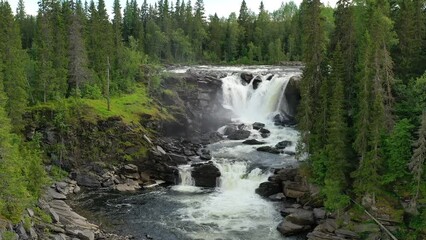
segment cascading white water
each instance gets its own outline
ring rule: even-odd
[[[275,229],[277,212],[274,206],[253,192],[260,183],[267,180],[269,173],[264,173],[258,168],[248,172],[249,165],[245,162],[227,162],[222,159],[215,163],[222,175],[220,179],[220,185],[216,192],[212,193],[208,198],[188,199],[188,204],[197,207],[180,209],[180,213],[183,221],[191,222],[203,227],[204,231],[198,231],[190,232],[191,237],[195,239],[229,239],[247,239],[247,237],[239,237],[237,233],[243,233],[250,231],[251,234],[250,239],[276,239],[280,237]]]
[[[185,192],[199,192],[202,190],[196,187],[195,186],[195,182],[192,176],[192,169],[191,165],[181,165],[178,167],[179,175],[179,181],[178,185],[173,186],[172,189],[176,191]]]
[[[207,195],[196,195],[183,201],[189,207],[180,209],[179,214],[183,221],[193,224],[202,228],[187,232],[193,239],[277,239],[282,238],[275,228],[281,218],[275,205],[256,194],[255,190],[262,182],[266,181],[270,173],[254,166],[262,166],[266,168],[285,165],[295,160],[285,155],[269,155],[265,160],[265,155],[256,151],[256,147],[242,144],[237,141],[230,141],[226,140],[209,146],[211,150],[215,166],[220,170],[221,174],[218,187]],[[262,140],[266,141],[265,145],[273,145],[286,139],[296,143],[299,134],[293,129],[274,125],[271,118],[275,114],[288,108],[284,96],[284,92],[290,78],[295,73],[280,73],[267,80],[272,75],[258,75],[262,80],[257,89],[253,89],[253,81],[249,84],[243,84],[239,73],[233,73],[222,79],[223,106],[233,112],[238,123],[244,123],[249,126],[256,121],[265,123],[267,128],[271,133],[270,137]],[[174,190],[199,193],[200,189],[192,187],[188,189],[188,181],[181,181],[180,186],[174,187]],[[256,130],[251,129],[251,138],[261,138],[260,133]],[[189,174],[180,166],[181,179],[186,179],[185,174]],[[295,144],[287,149],[294,150]],[[223,133],[224,128],[217,130]]]
[[[282,101],[284,92],[291,76],[290,74],[278,75],[273,76],[271,80],[266,80],[270,75],[263,76],[259,76],[262,80],[257,89],[253,88],[253,81],[246,85],[242,84],[240,74],[233,74],[222,79],[223,83],[222,90],[223,88],[223,106],[228,109],[232,110],[235,115],[237,116],[238,120],[244,122],[267,121],[271,114],[279,112],[281,105],[287,103]]]

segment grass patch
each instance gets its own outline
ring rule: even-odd
[[[154,120],[169,119],[173,118],[171,114],[169,114],[166,108],[162,107],[150,97],[146,88],[143,84],[138,84],[134,89],[134,93],[112,96],[110,100],[111,109],[108,112],[106,98],[98,99],[91,99],[83,98],[79,99],[73,98],[63,99],[39,104],[30,108],[30,111],[41,112],[56,112],[56,114],[60,112],[65,112],[64,120],[69,123],[77,119],[76,115],[87,121],[95,123],[99,120],[117,116],[121,117],[123,121],[128,124],[133,123],[138,124],[141,119],[141,116],[148,115]]]
[[[142,115],[150,115],[156,119],[167,119],[171,117],[165,109],[156,104],[154,100],[150,98],[144,85],[138,85],[133,93],[119,96],[115,96],[111,97],[111,109],[109,112],[107,108],[107,103],[106,99],[80,99],[84,104],[93,109],[95,114],[101,118],[106,118],[114,116],[120,116],[125,123],[138,123]]]

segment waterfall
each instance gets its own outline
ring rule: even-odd
[[[233,74],[222,79],[223,85],[222,84],[223,94],[223,106],[232,111],[241,122],[252,122],[259,121],[264,122],[268,120],[273,114],[279,112],[281,108],[287,110],[286,102],[282,101],[284,97],[284,92],[291,76],[291,74],[277,75],[273,76],[271,80],[267,80],[268,75],[263,76],[259,76],[262,80],[257,89],[253,89],[253,81],[249,84],[245,85],[243,84],[239,74]]]
[[[179,184],[172,187],[173,190],[183,192],[199,192],[202,190],[196,187],[195,186],[195,182],[192,176],[192,169],[191,165],[180,165],[179,167],[178,165],[179,177]]]

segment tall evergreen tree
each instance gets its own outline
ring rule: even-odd
[[[97,8],[92,0],[89,9],[89,13],[87,41],[87,46],[90,66],[95,72],[97,77],[96,82],[99,88],[105,91],[106,83],[107,58],[113,59],[115,58],[113,49],[112,27],[109,21],[109,18],[105,6],[104,0],[99,0]]]
[[[420,192],[421,184],[424,183],[424,175],[425,177],[424,171],[426,156],[426,112],[422,114],[421,126],[418,131],[418,138],[414,144],[415,149],[408,167],[413,175],[413,180],[415,184],[415,191],[414,195],[411,200],[411,207],[416,208],[418,200],[420,196]]]
[[[301,96],[302,98],[298,115],[301,132],[301,142],[299,145],[299,151],[305,151],[312,154],[310,158],[310,162],[313,167],[314,177],[317,181],[321,181],[324,165],[324,158],[321,152],[324,147],[325,143],[326,126],[322,124],[326,121],[326,116],[324,116],[326,106],[320,102],[320,90],[322,85],[326,83],[324,80],[325,42],[324,30],[321,15],[321,2],[318,0],[310,0],[308,1],[303,1],[301,6],[303,13],[303,43],[305,68],[303,72],[303,81],[301,81]]]
[[[327,159],[325,163],[326,169],[324,184],[324,191],[326,196],[326,200],[325,204],[327,208],[332,210],[341,209],[349,204],[349,198],[343,194],[348,185],[346,177],[348,166],[348,129],[347,120],[345,112],[345,96],[344,92],[345,70],[346,67],[341,48],[339,42],[335,48],[332,60],[330,80],[332,92],[330,103],[330,117],[329,122],[327,125],[327,143],[326,147]]]
[[[364,41],[364,45],[360,52],[362,53],[360,60],[360,72],[358,79],[360,88],[359,107],[357,122],[357,134],[355,144],[358,153],[360,157],[360,162],[358,168],[354,173],[355,181],[355,189],[359,196],[370,198],[375,204],[375,197],[380,188],[379,169],[383,162],[383,145],[382,136],[390,131],[393,125],[393,118],[392,114],[393,98],[392,94],[393,82],[393,73],[392,69],[393,65],[389,50],[396,42],[392,22],[389,18],[389,5],[387,1],[377,0],[377,1],[367,1],[367,14],[368,18],[366,22],[366,38]]]
[[[69,89],[75,86],[75,93],[79,94],[81,86],[88,81],[90,77],[90,73],[88,67],[88,58],[86,49],[82,33],[83,33],[83,27],[81,21],[81,17],[83,13],[83,9],[81,3],[81,1],[77,1],[77,3],[73,3],[73,13],[71,19],[71,25],[69,29],[69,60],[70,58],[69,67],[69,82],[70,86]]]
[[[27,78],[25,70],[25,64],[27,59],[26,54],[22,49],[21,38],[18,25],[15,21],[10,5],[6,2],[0,1],[0,51],[3,53],[0,59],[4,67],[2,71],[0,71],[0,75],[2,75],[4,88],[7,98],[7,102],[5,106],[8,117],[14,122],[14,126],[16,130],[20,129],[23,125],[22,116],[27,105],[28,96],[27,91]]]

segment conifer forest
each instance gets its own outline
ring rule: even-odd
[[[299,5],[291,1],[284,1],[279,9],[268,11],[260,0],[258,9],[249,9],[246,2],[242,0],[239,10],[223,17],[217,14],[207,15],[203,0],[158,0],[155,4],[137,0],[115,1],[109,7],[104,0],[39,0],[37,15],[27,14],[25,0],[19,0],[14,10],[7,0],[0,1],[0,239],[34,239],[17,237],[7,226],[22,223],[25,228],[26,209],[33,208],[43,221],[50,221],[38,206],[41,198],[52,183],[71,174],[81,156],[104,156],[113,154],[97,149],[86,155],[76,147],[72,152],[69,146],[77,142],[81,135],[72,137],[71,131],[84,128],[82,123],[120,115],[125,125],[152,138],[162,134],[148,126],[135,124],[148,115],[157,120],[172,119],[179,109],[170,107],[158,100],[167,96],[175,98],[166,80],[171,75],[163,69],[175,66],[213,65],[218,66],[281,66],[293,63],[301,65],[300,96],[294,127],[299,133],[295,157],[300,164],[299,172],[308,183],[319,187],[324,209],[338,220],[348,216],[359,221],[372,221],[358,216],[364,209],[370,213],[381,211],[394,218],[392,236],[397,239],[418,240],[426,238],[426,0],[339,0],[332,6],[321,0],[303,0]],[[151,158],[149,147],[143,145],[134,156],[125,149],[134,142],[125,138],[116,156],[124,156],[120,164]],[[36,130],[53,127],[58,136],[54,143],[49,142],[49,134]],[[88,139],[101,139],[100,135],[92,135],[82,130],[80,134]],[[142,104],[136,110],[126,101]],[[184,85],[179,91],[193,91],[191,87]],[[356,239],[367,239],[361,233]],[[27,129],[34,129],[30,138]]]

